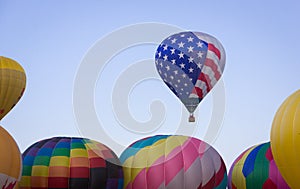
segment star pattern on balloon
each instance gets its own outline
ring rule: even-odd
[[[197,81],[199,75],[204,65],[207,50],[208,46],[207,43],[199,39],[200,38],[195,39],[194,34],[190,32],[189,33],[174,35],[168,38],[161,43],[157,49],[155,57],[157,61],[155,61],[157,69],[163,80],[170,88],[174,93],[174,94],[180,98],[189,98],[191,93],[193,92],[194,86]]]
[[[181,101],[190,113],[190,122],[194,122],[193,112],[194,112],[198,105],[211,90],[220,78],[223,72],[225,64],[225,52],[220,42],[215,38],[207,34],[199,32],[193,32],[187,31],[174,34],[162,41],[158,47],[155,54],[155,63],[157,71],[164,82],[169,88]]]

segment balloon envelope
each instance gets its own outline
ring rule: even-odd
[[[170,89],[182,102],[190,113],[192,114],[202,100],[211,90],[220,78],[223,72],[225,64],[225,52],[223,47],[217,39],[210,35],[204,33],[185,31],[187,32],[182,32],[171,35],[161,42],[157,49],[155,56],[155,64],[159,74],[165,83]]]
[[[271,150],[269,142],[254,146],[246,150],[235,160],[230,169],[228,177],[228,188],[231,189],[259,189],[257,188],[264,189],[289,189],[289,187],[282,177],[274,161]]]
[[[25,89],[26,81],[26,77],[23,67],[15,61],[9,58],[4,57],[0,56],[0,108],[0,120],[15,106],[22,96]]]
[[[225,165],[221,157],[215,149],[208,144],[198,139],[185,136],[158,135],[142,139],[137,141],[124,150],[120,157],[120,161],[123,163],[124,177],[124,189],[139,189],[143,188],[160,189],[168,188],[177,189],[188,189],[217,188],[219,189],[226,188],[227,182],[227,175]]]
[[[22,168],[22,161],[21,154],[17,145],[15,141],[12,137],[5,129],[0,126],[0,151],[1,149],[0,158],[0,188],[3,189],[12,189],[20,179]]]
[[[287,98],[280,107],[277,112],[274,118],[271,130],[271,142],[272,152],[274,156],[275,161],[282,175],[291,188],[299,188],[300,184],[300,176],[299,172],[300,168],[300,115],[300,89]]]
[[[123,185],[123,173],[119,160],[112,150],[100,143],[89,139],[68,137],[55,137],[40,141],[30,146],[23,154],[23,171],[21,180],[19,186],[21,189],[48,188],[74,188],[87,189],[110,188],[120,189]]]

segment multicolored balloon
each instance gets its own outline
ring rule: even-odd
[[[228,177],[228,188],[231,189],[289,189],[289,187],[285,181],[282,177],[274,161],[270,146],[270,142],[269,142],[254,146],[250,148],[245,151],[235,160],[230,169]]]
[[[139,140],[132,144],[121,154],[120,159],[123,165],[124,177],[124,189],[140,189],[142,188],[161,189],[169,188],[172,189],[204,189],[226,188],[227,184],[227,174],[225,165],[219,153],[210,145],[198,139],[192,137],[184,136],[160,135],[150,137]]]
[[[218,40],[210,35],[204,33],[187,31],[174,34],[163,40],[157,49],[155,56],[155,64],[159,74],[165,83],[170,89],[182,102],[190,113],[190,117],[189,121],[191,122],[195,121],[193,114],[198,105],[211,90],[220,78],[223,72],[226,58],[224,48]]]
[[[20,151],[18,147],[18,146],[13,138],[5,129],[0,126],[0,151],[1,149],[0,158],[0,188],[3,189],[13,189],[16,184],[20,179],[21,178],[22,166],[22,160]]]
[[[283,103],[278,110],[274,118],[271,130],[271,142],[272,152],[274,156],[274,159],[283,177],[291,188],[299,188],[300,184],[300,176],[299,172],[300,168],[300,115],[300,89],[288,97]]]
[[[15,106],[22,96],[24,92],[26,84],[26,77],[25,72],[21,65],[12,59],[1,56],[0,57],[0,110],[0,120]]]
[[[123,186],[123,172],[118,158],[113,151],[106,146],[98,142],[89,139],[70,137],[55,137],[40,141],[30,146],[23,154],[23,171],[21,180],[19,185],[20,189],[52,188],[77,189],[97,189],[101,188],[114,189],[121,189]]]

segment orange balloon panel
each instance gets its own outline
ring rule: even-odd
[[[21,65],[12,59],[1,56],[0,57],[0,110],[0,120],[13,108],[20,99],[22,96],[25,89],[26,83],[26,77],[25,72]]]
[[[5,129],[0,126],[0,151],[1,149],[0,158],[0,188],[13,188],[17,181],[20,180],[21,173],[22,167],[22,163],[21,154],[17,145],[15,141],[12,137]]]

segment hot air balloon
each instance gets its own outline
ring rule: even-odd
[[[0,158],[0,188],[3,189],[13,189],[16,184],[20,179],[22,170],[22,160],[20,151],[18,147],[18,146],[13,138],[5,129],[0,126],[0,151],[1,149]]]
[[[274,161],[270,146],[270,142],[256,145],[247,149],[235,160],[230,169],[228,177],[228,188],[231,189],[289,189],[289,187],[285,181],[282,177]]]
[[[158,47],[155,56],[155,65],[160,76],[165,83],[170,89],[181,101],[190,113],[189,121],[194,123],[195,119],[193,113],[198,105],[211,90],[220,78],[223,72],[226,58],[224,48],[218,40],[210,35],[204,33],[187,31],[174,34],[164,39]]]
[[[26,81],[26,76],[24,70],[20,64],[13,60],[12,59],[1,56],[0,57],[0,110],[0,120],[15,106],[22,96],[25,89]]]
[[[204,189],[226,188],[227,182],[227,175],[225,165],[221,157],[213,147],[206,143],[198,139],[192,137],[175,135],[157,135],[136,141],[124,150],[120,157],[120,160],[123,166],[124,176],[124,189],[137,189],[146,188],[157,189],[155,188],[163,189],[167,188],[174,189]]]
[[[288,97],[279,108],[274,118],[271,130],[271,147],[274,158],[279,170],[286,181],[291,188],[299,188],[300,184],[300,176],[299,172],[300,168],[300,134],[299,136],[300,128],[300,89]]]
[[[53,137],[53,138],[42,140],[30,146],[23,154],[23,168],[22,177],[19,185],[20,189],[48,188],[97,189],[103,188],[112,189],[121,189],[123,186],[123,172],[118,158],[113,151],[106,146],[93,140],[83,138],[69,137]]]

